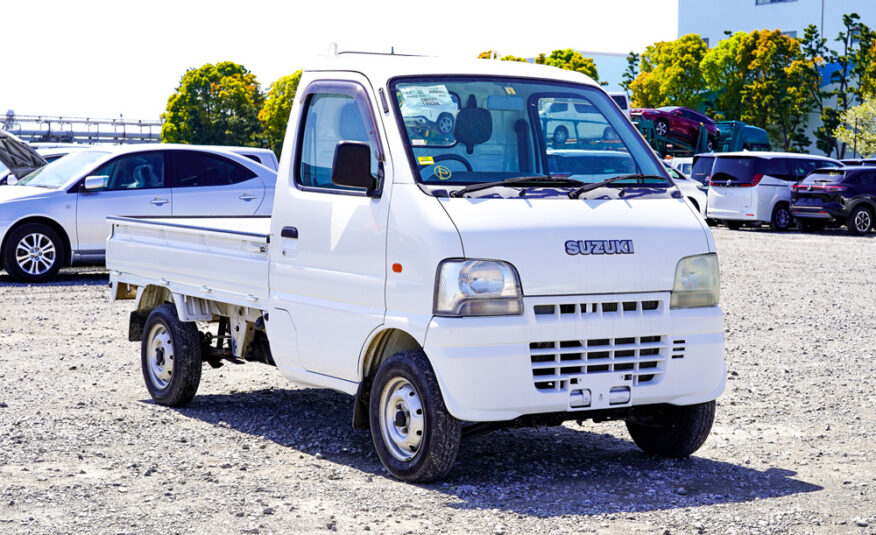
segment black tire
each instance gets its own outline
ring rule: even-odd
[[[44,282],[50,280],[56,276],[64,261],[64,243],[57,231],[50,227],[40,223],[28,223],[13,229],[8,236],[3,257],[5,267],[10,276],[14,279],[21,282]]]
[[[461,439],[462,423],[449,413],[444,403],[435,374],[425,354],[417,349],[395,353],[381,365],[374,379],[369,400],[369,416],[372,438],[378,455],[383,465],[396,478],[407,481],[426,482],[444,477],[450,470],[457,456]]]
[[[728,220],[727,222],[726,220],[726,226],[731,230],[738,230],[742,227],[742,223],[738,221],[732,221]]]
[[[770,221],[770,229],[774,231],[786,231],[793,225],[793,217],[791,214],[789,206],[785,203],[778,203],[773,210]]]
[[[553,136],[553,141],[554,145],[562,145],[566,143],[568,139],[568,130],[564,126],[560,126],[555,129]]]
[[[711,227],[717,226],[718,224],[717,220],[710,218],[707,217],[706,220],[708,226]]]
[[[646,453],[664,457],[677,458],[687,457],[696,451],[703,445],[709,434],[714,420],[715,410],[715,400],[705,403],[687,406],[664,405],[655,411],[648,425],[626,421],[627,428],[635,444]]]
[[[870,232],[874,226],[874,212],[867,207],[868,206],[860,205],[854,208],[850,214],[847,223],[847,227],[850,234],[856,236],[864,235]]]
[[[670,132],[669,125],[668,121],[664,119],[657,119],[654,124],[655,124],[655,132],[658,136],[663,137],[668,136]]]
[[[803,219],[798,219],[798,230],[805,232],[816,232],[823,231],[826,226],[824,222],[820,221],[810,221]]]
[[[171,304],[163,304],[153,309],[144,325],[141,346],[141,365],[144,378],[148,391],[155,402],[161,405],[179,407],[188,404],[196,394],[200,381],[202,369],[202,359],[199,333],[194,322],[181,322],[178,318],[175,306]]]

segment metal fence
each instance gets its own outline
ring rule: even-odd
[[[3,120],[3,129],[28,142],[53,142],[94,144],[98,143],[111,144],[160,143],[161,120],[110,119],[37,115],[17,115],[10,109]]]

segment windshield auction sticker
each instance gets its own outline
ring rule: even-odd
[[[445,85],[435,85],[431,86],[411,86],[399,88],[404,100],[404,104],[409,107],[417,108],[441,107],[446,106],[455,107],[449,92]]]

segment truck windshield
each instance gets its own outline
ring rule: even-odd
[[[499,181],[522,176],[568,178],[581,183],[596,183],[618,175],[632,174],[657,175],[652,178],[619,180],[610,186],[643,185],[665,187],[671,185],[667,180],[658,178],[667,175],[652,152],[607,95],[597,88],[585,85],[557,83],[516,78],[442,77],[396,79],[391,85],[393,101],[401,120],[416,177],[424,185],[467,185]],[[571,181],[563,182],[544,183],[547,188],[577,188]]]

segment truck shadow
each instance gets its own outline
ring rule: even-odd
[[[561,427],[502,430],[471,438],[464,438],[456,464],[446,480],[421,486],[455,498],[447,507],[462,509],[498,509],[540,517],[635,512],[743,502],[817,491],[823,487],[794,479],[795,472],[778,468],[757,469],[697,456],[687,459],[661,459],[643,454],[632,442],[604,434]],[[267,389],[234,394],[197,396],[187,408],[176,409],[181,415],[271,440],[280,445],[368,473],[390,479],[374,452],[369,431],[351,430],[352,403],[350,397],[328,390],[279,390]]]
[[[91,286],[107,285],[109,281],[109,276],[108,272],[102,269],[88,268],[75,268],[63,268],[56,277],[50,281],[39,283],[25,283],[16,281],[9,276],[6,271],[0,271],[0,288],[5,287],[24,287],[28,286],[43,287]]]

